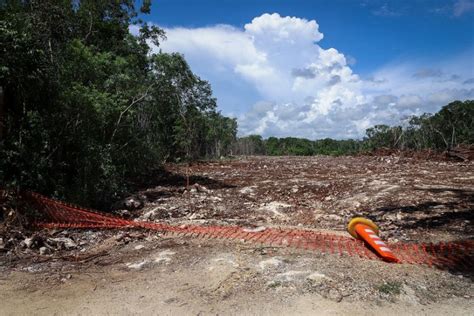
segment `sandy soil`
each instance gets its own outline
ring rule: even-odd
[[[300,252],[284,248],[264,248],[251,245],[210,241],[185,240],[173,238],[161,240],[148,236],[144,238],[135,238],[129,244],[112,246],[109,253],[91,261],[78,263],[60,260],[46,263],[29,264],[22,269],[4,271],[0,284],[1,301],[0,310],[1,315],[20,315],[29,314],[50,315],[139,314],[182,315],[252,314],[261,315],[315,314],[346,315],[355,312],[367,315],[385,314],[454,315],[469,315],[474,309],[474,302],[471,296],[474,289],[472,280],[458,275],[418,266],[388,265],[382,262],[346,258],[342,259],[328,255]]]
[[[188,237],[163,237],[155,232],[137,231],[51,231],[33,232],[34,242],[28,246],[13,241],[32,236],[19,232],[4,238],[4,248],[0,255],[0,315],[63,315],[124,314],[194,315],[241,314],[264,315],[313,314],[344,315],[358,313],[366,315],[384,314],[393,315],[474,315],[474,274],[438,270],[424,266],[397,264],[290,249],[225,241],[192,239]],[[153,184],[130,197],[145,206],[141,209],[118,212],[129,217],[174,223],[237,224],[248,226],[293,226],[329,230],[345,235],[344,226],[348,219],[357,214],[369,216],[379,224],[386,239],[435,241],[473,238],[474,164],[422,161],[396,157],[350,157],[272,158],[263,157],[195,164],[189,170],[183,165],[168,165],[169,174],[156,178]],[[39,254],[39,249],[43,244],[56,245],[46,252]],[[186,190],[186,173],[191,174],[190,185]]]

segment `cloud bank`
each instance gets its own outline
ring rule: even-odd
[[[357,138],[363,136],[366,128],[376,124],[393,124],[410,115],[436,111],[452,100],[474,98],[473,68],[469,53],[451,62],[439,63],[434,67],[410,63],[388,65],[365,78],[353,73],[351,66],[356,62],[354,57],[346,56],[334,48],[323,49],[319,44],[325,38],[316,21],[293,17],[283,17],[275,13],[256,17],[242,29],[227,25],[220,25],[198,28],[165,28],[168,38],[159,48],[166,52],[179,52],[183,54],[197,73],[210,81],[214,87],[219,86],[218,96],[242,95],[243,104],[219,104],[225,114],[233,114],[238,118],[240,135],[259,134],[266,136],[294,136],[314,139],[326,137],[341,138]],[[219,85],[217,81],[233,83],[229,87]],[[254,95],[251,105],[244,95]],[[236,87],[237,91],[227,91]],[[472,67],[465,67],[467,62]]]
[[[474,1],[470,0],[458,0],[454,3],[453,12],[454,16],[458,17],[469,12],[474,11]]]

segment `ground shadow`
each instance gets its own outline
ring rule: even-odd
[[[186,187],[188,183],[188,177],[185,175],[171,172],[163,168],[161,168],[152,171],[145,175],[135,180],[131,183],[136,190],[143,190],[154,186],[171,187],[177,188],[178,187]],[[208,177],[196,175],[189,175],[189,185],[198,184],[204,186],[209,189],[213,190],[231,188],[235,188],[235,185],[228,184],[223,181],[213,179]]]
[[[474,281],[474,240],[458,240],[451,243],[459,245],[459,250],[452,258],[452,264],[443,264],[438,268],[448,271],[453,274],[461,275],[468,278],[472,281]]]
[[[124,198],[132,196],[139,196],[146,197],[146,200],[151,201],[155,201],[159,199],[173,196],[177,194],[181,194],[189,187],[198,185],[198,189],[204,190],[204,188],[212,190],[235,188],[235,186],[209,177],[196,175],[189,175],[189,178],[185,175],[168,171],[164,168],[160,168],[152,171],[146,174],[131,180],[128,185],[129,190],[118,199],[117,200],[119,201]]]
[[[397,205],[390,205],[378,208],[373,211],[374,215],[382,215],[386,213],[399,212],[406,214],[412,214],[416,213],[424,215],[419,217],[415,216],[407,216],[404,220],[398,221],[394,224],[401,228],[412,229],[421,228],[425,229],[438,228],[452,228],[453,225],[473,222],[474,218],[474,191],[461,189],[447,188],[432,188],[426,189],[416,188],[413,190],[420,190],[438,194],[449,192],[454,193],[449,202],[427,201],[414,205],[403,206]],[[471,225],[466,225],[462,224],[462,228],[466,226],[464,233],[474,233],[474,227]]]
[[[371,217],[376,221],[383,222],[387,213],[401,213],[403,217],[399,220],[392,221],[388,224],[395,226],[397,231],[431,230],[446,231],[454,235],[458,240],[451,243],[469,246],[459,249],[446,264],[438,263],[440,269],[446,270],[454,274],[460,274],[472,280],[474,279],[474,225],[471,224],[474,220],[474,191],[470,190],[451,188],[418,188],[414,189],[428,192],[426,193],[443,194],[449,192],[451,196],[449,202],[427,201],[414,205],[390,205],[378,208],[371,212]],[[440,248],[436,251],[443,251]],[[444,247],[439,244],[439,247]]]
[[[468,221],[470,222],[474,220],[474,210],[472,209],[465,210],[454,212],[445,212],[441,214],[430,217],[423,218],[416,221],[412,223],[405,225],[405,227],[411,229],[420,228],[424,228],[428,229],[441,227],[452,224],[455,224],[455,222]]]

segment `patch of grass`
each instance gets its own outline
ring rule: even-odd
[[[393,282],[387,282],[382,284],[377,287],[378,291],[384,294],[391,295],[398,295],[401,293],[401,289],[402,285],[401,282],[397,282],[395,281]]]
[[[268,286],[270,288],[276,288],[282,286],[282,283],[279,281],[273,281],[269,283]]]

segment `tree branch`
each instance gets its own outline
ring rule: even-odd
[[[113,132],[109,143],[113,143],[112,142],[117,132],[121,122],[125,114],[135,105],[141,101],[146,97],[148,96],[150,89],[154,86],[153,82],[146,90],[144,94],[137,98],[134,98],[130,104],[121,112],[117,121],[115,125],[115,128]]]
[[[90,20],[88,33],[86,35],[84,38],[84,42],[87,41],[88,37],[91,35],[92,31],[92,29],[93,21],[91,12],[89,10],[88,14],[89,13]]]

